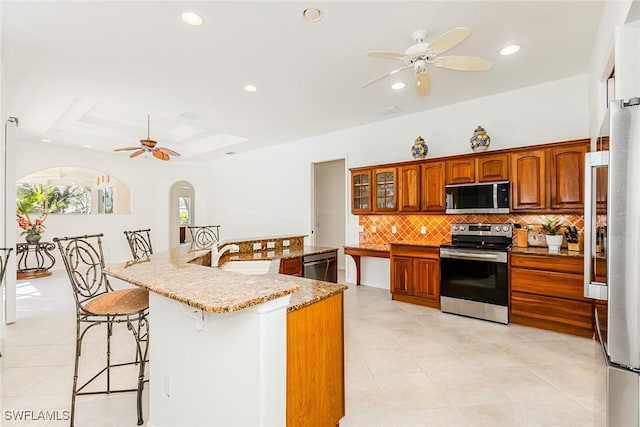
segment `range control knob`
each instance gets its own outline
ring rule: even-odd
[[[458,225],[453,225],[453,231],[458,231],[459,228]]]
[[[506,225],[502,227],[502,229],[504,232],[508,232],[510,228],[510,227]]]
[[[496,226],[495,229],[496,232],[498,232],[502,229],[501,228],[500,226]]]
[[[465,226],[464,225],[460,225],[459,228],[460,231],[464,231],[465,230]]]

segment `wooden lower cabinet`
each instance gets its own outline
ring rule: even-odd
[[[311,426],[336,426],[345,414],[344,357],[343,293],[335,295],[287,314],[287,392],[286,415],[288,427]]]
[[[279,273],[281,274],[290,275],[298,277],[302,277],[302,262],[301,257],[296,257],[292,258],[281,258],[280,263]]]
[[[391,244],[390,254],[391,264],[391,287],[392,299],[407,302],[439,308],[440,304],[440,271],[439,248]]]
[[[510,263],[511,289],[510,322],[587,337],[593,336],[594,326],[593,312],[594,300],[583,297],[583,259],[579,257],[518,254],[511,254]]]

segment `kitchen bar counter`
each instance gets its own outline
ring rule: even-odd
[[[107,274],[207,312],[220,313],[235,311],[285,295],[291,294],[288,312],[296,310],[344,291],[348,286],[321,281],[278,274],[280,259],[311,255],[335,251],[337,248],[307,246],[297,249],[279,249],[261,252],[224,254],[219,265],[232,261],[272,260],[268,274],[258,275],[245,275],[238,273],[224,271],[217,268],[200,265],[200,260],[210,256],[209,250],[188,251],[188,244],[179,249],[175,249],[165,253],[153,254],[151,260],[129,265],[128,263],[109,266],[106,270]]]
[[[361,256],[381,258],[389,258],[390,254],[389,245],[376,245],[360,244],[358,245],[344,246],[344,253],[350,256],[354,261],[356,269],[356,285],[361,285],[361,268],[360,266]]]

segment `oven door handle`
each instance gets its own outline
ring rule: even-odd
[[[492,260],[496,262],[502,263],[506,263],[506,253],[502,253],[496,254],[494,253],[490,254],[470,252],[453,251],[445,250],[441,250],[440,255],[441,258],[463,259],[474,260]]]

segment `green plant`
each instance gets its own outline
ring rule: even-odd
[[[560,230],[562,226],[561,222],[559,219],[555,219],[547,217],[542,224],[543,229],[550,235],[557,235]]]

